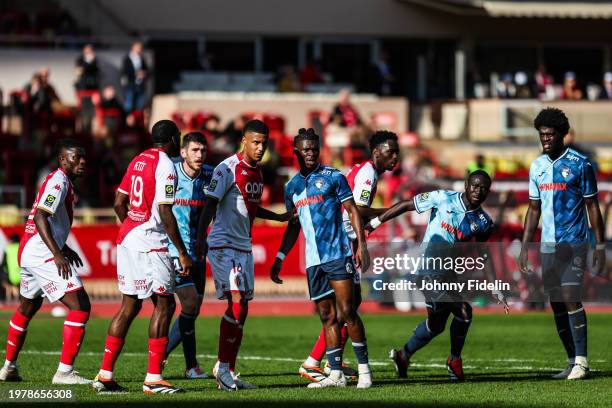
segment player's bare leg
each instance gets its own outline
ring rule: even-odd
[[[149,330],[149,356],[147,372],[143,386],[143,392],[147,394],[153,394],[157,393],[168,394],[184,391],[174,387],[162,378],[162,369],[164,357],[168,342],[168,334],[170,323],[176,307],[175,301],[173,295],[164,295],[154,294],[150,297],[154,305],[154,310],[150,321]]]
[[[308,385],[308,388],[343,387],[346,386],[346,379],[342,371],[342,355],[341,338],[339,322],[337,318],[336,302],[334,296],[322,299],[316,302],[317,309],[323,326],[325,337],[327,358],[330,363],[331,369],[329,376],[318,382],[314,382]]]
[[[26,337],[28,324],[41,307],[43,300],[42,296],[32,299],[25,298],[20,294],[20,303],[16,311],[12,317],[9,323],[7,338],[7,346],[4,365],[0,371],[0,381],[21,381],[22,379],[18,372],[17,361],[19,353],[24,343]]]
[[[89,318],[91,306],[88,296],[83,287],[73,292],[66,293],[60,300],[69,310],[64,323],[63,334],[63,342],[59,366],[53,378],[53,384],[91,384],[92,381],[79,376],[73,368],[74,361],[79,351],[85,332],[85,326]]]
[[[348,331],[358,363],[358,372],[359,378],[357,388],[369,388],[372,384],[372,377],[369,362],[364,324],[357,312],[355,304],[355,291],[353,279],[346,279],[344,280],[331,280],[330,285],[334,290],[336,302],[337,314],[337,318],[340,325],[346,324]]]
[[[139,313],[142,307],[142,299],[138,299],[137,295],[127,295],[123,294],[121,307],[112,320],[108,330],[101,367],[98,374],[94,380],[93,386],[96,391],[101,392],[122,392],[126,390],[113,379],[113,372],[115,363],[118,358],[124,343],[125,337],[134,319]]]

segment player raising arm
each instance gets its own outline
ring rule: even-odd
[[[528,273],[528,248],[542,215],[541,254],[542,275],[545,289],[548,293],[558,333],[566,351],[568,364],[565,370],[552,377],[556,379],[585,379],[589,374],[587,355],[587,320],[581,297],[589,243],[589,219],[597,242],[593,258],[595,273],[599,275],[604,271],[605,262],[604,224],[597,197],[597,185],[593,166],[585,156],[570,148],[565,147],[563,141],[570,128],[568,119],[560,109],[546,108],[540,112],[534,121],[534,127],[538,131],[543,153],[531,164],[529,184],[529,205],[526,217],[519,263],[522,273]]]
[[[16,363],[19,352],[25,340],[28,324],[40,308],[45,296],[51,302],[60,301],[70,310],[64,322],[62,347],[59,367],[52,380],[53,384],[88,384],[92,382],[78,375],[73,369],[73,364],[83,339],[90,312],[90,302],[75,268],[83,264],[78,254],[65,244],[73,221],[73,211],[74,195],[72,182],[85,174],[85,151],[81,144],[74,140],[64,139],[58,144],[58,157],[60,166],[46,177],[37,195],[27,221],[24,234],[21,239],[18,254],[21,271],[20,302],[17,310],[9,322],[6,353],[4,366],[0,370],[0,381],[21,381]]]
[[[227,299],[227,308],[220,324],[218,359],[213,370],[219,389],[230,391],[241,389],[256,388],[256,386],[239,378],[235,373],[235,365],[243,335],[243,327],[248,314],[248,302],[253,298],[254,284],[254,268],[251,233],[254,217],[279,221],[289,220],[290,213],[280,215],[260,207],[264,184],[261,169],[256,164],[261,161],[268,145],[268,127],[260,120],[251,120],[245,124],[242,141],[243,145],[242,151],[226,159],[215,168],[211,181],[208,187],[206,200],[199,222],[196,250],[197,258],[202,261],[208,256],[218,299]],[[215,219],[209,235],[206,233],[214,215]]]
[[[356,311],[354,278],[356,267],[365,272],[370,264],[360,213],[353,199],[353,194],[346,179],[338,170],[319,164],[319,136],[315,134],[313,129],[300,129],[294,140],[294,150],[300,165],[300,172],[288,182],[285,188],[285,201],[288,212],[297,209],[300,223],[290,223],[285,231],[277,258],[270,272],[271,278],[275,283],[282,283],[279,277],[284,257],[295,244],[301,227],[306,239],[306,268],[310,297],[315,303],[325,331],[326,354],[331,370],[328,377],[309,384],[309,388],[346,386],[346,379],[342,369],[341,327],[346,324],[358,362],[358,388],[368,388],[373,384],[369,364],[364,325]],[[342,221],[342,208],[347,212],[357,240],[354,264],[349,238]]]
[[[177,174],[167,154],[180,134],[176,125],[171,120],[161,120],[152,127],[153,147],[144,151],[131,161],[116,194],[114,207],[121,224],[117,240],[117,266],[118,286],[122,296],[121,307],[111,322],[106,340],[101,368],[92,386],[99,392],[117,392],[125,390],[113,378],[114,366],[124,344],[125,338],[133,320],[141,310],[143,299],[151,298],[154,308],[149,327],[148,367],[142,390],[147,394],[161,393],[168,394],[182,391],[163,380],[161,373],[163,360],[168,342],[168,328],[175,308],[174,293],[174,268],[168,250],[169,239],[177,250],[182,273],[188,275],[192,266],[192,261],[182,240],[172,208],[174,202]]]

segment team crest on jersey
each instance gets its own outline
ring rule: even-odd
[[[48,195],[45,200],[43,205],[50,206],[53,204],[56,199],[56,197],[52,195]]]
[[[214,191],[217,185],[217,180],[215,179],[210,182],[207,188],[210,191]]]
[[[360,197],[361,200],[368,200],[370,197],[370,191],[366,190],[362,190]]]
[[[317,188],[321,190],[325,184],[324,180],[320,178],[316,180],[315,181],[314,183]]]
[[[563,179],[568,179],[569,176],[571,176],[571,170],[567,167],[563,167],[561,170],[561,175],[565,178]]]
[[[174,194],[174,186],[172,185],[167,185],[166,184],[165,189],[166,198],[172,198]]]
[[[353,268],[352,263],[349,262],[345,264],[345,268],[347,273],[349,274],[353,274],[354,272]]]
[[[470,228],[472,232],[476,232],[478,229],[478,224],[474,222],[473,221],[470,225]]]

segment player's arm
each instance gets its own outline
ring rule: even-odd
[[[370,220],[366,226],[369,231],[372,231],[385,222],[394,218],[408,211],[415,211],[416,209],[412,198],[405,201],[398,202],[388,209],[384,209],[383,213]]]
[[[287,227],[283,235],[280,247],[273,265],[270,271],[270,277],[272,281],[278,284],[282,284],[283,282],[279,277],[282,267],[282,263],[286,256],[293,247],[298,239],[301,228],[301,224],[298,222],[290,222]]]
[[[352,197],[350,199],[343,201],[343,205],[348,214],[352,226],[357,236],[357,253],[355,254],[356,260],[356,266],[361,268],[363,272],[366,272],[370,265],[370,261],[365,238],[365,232],[360,213]]]
[[[58,275],[67,280],[72,276],[70,265],[70,261],[66,255],[64,254],[55,241],[53,237],[48,219],[53,214],[39,206],[34,216],[33,220],[37,228],[39,234],[42,240],[52,253],[54,261],[58,269]]]
[[[195,250],[197,259],[201,261],[205,259],[207,252],[207,234],[208,228],[216,212],[219,201],[214,197],[208,195],[206,198],[205,203],[199,217]]]
[[[521,272],[525,273],[529,272],[528,264],[528,246],[532,239],[538,226],[539,221],[541,214],[541,201],[539,200],[530,199],[529,206],[525,217],[524,230],[521,242],[522,242],[521,251],[519,257],[519,268]]]
[[[596,275],[600,275],[604,272],[606,263],[605,240],[604,235],[605,229],[602,215],[600,209],[598,200],[596,195],[592,197],[585,198],[585,205],[586,205],[590,223],[594,232],[596,240],[596,246],[593,258],[593,267]]]
[[[266,209],[262,207],[258,207],[257,210],[256,217],[263,219],[281,222],[285,222],[290,220],[295,214],[295,212],[290,212],[288,211],[282,214],[278,214],[272,211]]]
[[[121,191],[117,191],[115,195],[114,206],[114,210],[121,223],[126,219],[128,214],[129,208],[129,196]]]
[[[176,219],[172,211],[173,204],[165,203],[160,203],[158,207],[159,215],[167,235],[177,249],[179,256],[179,261],[182,267],[182,271],[181,275],[188,275],[193,262],[187,251],[187,250],[181,237]]]

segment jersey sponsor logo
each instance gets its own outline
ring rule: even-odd
[[[43,204],[49,207],[55,202],[56,198],[56,197],[50,194],[46,197],[46,198]]]
[[[246,183],[245,188],[246,193],[251,194],[260,194],[263,192],[264,184],[262,183],[253,182],[250,182]]]
[[[211,181],[207,188],[209,192],[210,191],[214,191],[217,185],[217,181],[216,179]]]
[[[56,291],[57,289],[57,288],[54,282],[50,282],[44,285],[43,284],[43,289],[44,289],[46,293],[50,294]]]
[[[174,186],[172,185],[166,185],[165,188],[165,194],[166,198],[173,198],[174,194]]]
[[[134,170],[135,171],[142,172],[144,169],[147,163],[142,161],[139,161],[135,163],[133,168]]]
[[[331,175],[332,173],[332,171],[328,169],[325,169],[321,171],[321,174],[327,175]]]
[[[366,190],[362,190],[360,197],[360,199],[365,201],[369,200],[371,194],[370,191]]]
[[[563,182],[559,182],[557,183],[544,183],[539,185],[539,189],[542,191],[563,191],[567,190],[567,183]]]
[[[461,231],[444,221],[442,221],[441,224],[441,228],[457,237],[460,240],[464,240],[465,236]]]
[[[572,174],[570,169],[567,167],[565,167],[561,169],[561,175],[565,178],[563,179],[568,179],[568,177]]]
[[[565,157],[567,158],[567,159],[571,161],[579,161],[579,158],[572,154],[569,155]]]
[[[321,194],[317,194],[319,195],[310,196],[299,200],[295,202],[295,204],[296,208],[300,208],[308,205],[315,204],[321,202],[323,202],[323,195]]]
[[[147,213],[145,212],[139,211],[132,209],[128,212],[128,217],[135,222],[145,222],[147,219]]]
[[[192,199],[188,199],[176,198],[174,204],[179,206],[183,206],[200,207],[204,205],[204,202],[201,200]]]
[[[422,202],[427,200],[429,197],[429,192],[424,192],[426,193],[419,194],[418,199],[418,200]]]

